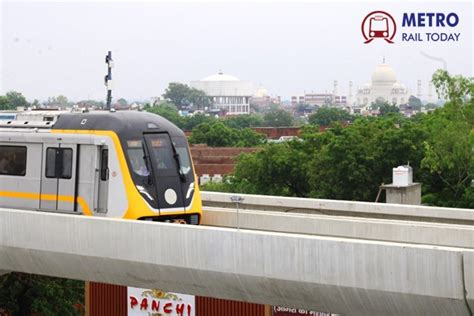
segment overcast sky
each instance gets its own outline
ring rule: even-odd
[[[182,2],[24,2],[0,0],[1,19],[0,94],[12,90],[20,91],[30,100],[36,98],[43,100],[50,96],[62,94],[73,100],[92,98],[100,100],[105,98],[104,76],[106,72],[104,57],[108,50],[112,50],[115,62],[114,77],[114,98],[124,97],[130,100],[145,100],[161,94],[170,81],[189,83],[222,70],[241,79],[264,85],[271,94],[288,99],[291,95],[311,91],[319,92],[332,91],[333,81],[338,79],[340,92],[347,93],[348,81],[353,80],[354,88],[368,81],[375,66],[382,62],[382,56],[395,69],[399,81],[403,83],[415,94],[417,79],[423,80],[425,86],[434,71],[442,66],[441,62],[424,57],[420,52],[446,60],[449,72],[473,76],[473,6],[471,1],[420,2],[344,2],[340,1],[320,2],[233,2],[229,3],[205,2],[186,3]],[[401,19],[403,12],[457,12],[460,21],[456,28],[412,29],[413,33],[430,31],[461,33],[459,42],[407,43],[401,41]],[[387,11],[395,17],[398,27],[394,45],[379,39],[365,45],[361,32],[361,23],[366,14],[375,10]]]

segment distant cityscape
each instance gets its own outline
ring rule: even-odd
[[[432,83],[418,80],[416,92],[410,90],[402,82],[398,81],[395,70],[386,62],[384,57],[381,63],[376,66],[369,80],[364,84],[355,86],[353,81],[349,81],[345,90],[340,88],[339,80],[333,80],[333,91],[304,91],[293,94],[289,100],[282,100],[282,96],[269,92],[262,84],[256,85],[250,81],[241,80],[236,76],[225,73],[221,70],[217,73],[185,84],[190,88],[202,91],[209,100],[208,105],[201,108],[192,105],[179,109],[180,115],[185,116],[201,113],[218,116],[229,116],[265,112],[272,108],[278,107],[292,113],[295,118],[306,119],[320,108],[325,107],[332,107],[347,111],[350,114],[356,114],[364,116],[376,116],[380,115],[379,104],[385,104],[396,107],[401,114],[410,117],[418,113],[426,113],[441,105],[442,101],[434,96]],[[61,96],[41,103],[37,100],[31,103],[30,109],[41,110],[55,109],[60,110],[72,106],[73,110],[78,112],[103,108],[104,103],[92,100],[85,100],[77,102],[68,102],[67,97]],[[140,110],[147,106],[156,107],[168,101],[163,94],[151,97],[148,101],[135,101],[129,102],[121,97],[112,102],[112,107],[116,110]],[[29,108],[21,107],[16,111],[23,111]]]

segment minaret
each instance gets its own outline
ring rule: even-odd
[[[349,81],[349,85],[348,98],[348,103],[351,107],[352,105],[352,94],[353,82],[351,81]]]
[[[333,95],[336,96],[338,92],[338,81],[336,80],[334,80],[334,84]]]
[[[433,82],[429,81],[428,86],[428,102],[432,102],[433,101],[432,90],[432,83]]]
[[[421,80],[418,80],[417,83],[417,98],[421,99],[422,95],[421,88]]]

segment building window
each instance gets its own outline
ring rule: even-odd
[[[46,157],[46,169],[45,174],[47,178],[52,178],[71,179],[72,175],[72,165],[73,153],[72,149],[68,148],[47,148]]]
[[[23,146],[8,146],[0,145],[0,175],[21,176],[25,176],[26,172],[27,156],[27,147]]]

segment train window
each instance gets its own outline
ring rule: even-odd
[[[53,148],[49,147],[51,148],[47,148],[46,159],[46,178],[54,178],[71,179],[72,175],[72,165],[73,153],[72,149],[68,148]]]
[[[181,171],[182,174],[186,174],[190,172],[191,170],[191,163],[188,151],[188,146],[185,138],[183,137],[172,137],[172,140],[177,152],[179,156]]]
[[[25,176],[26,172],[27,158],[27,147],[23,146],[8,146],[0,145],[0,175]]]
[[[137,174],[141,176],[148,176],[150,173],[144,158],[144,153],[142,147],[138,148],[129,148],[127,151],[133,171]]]
[[[107,181],[108,179],[109,172],[108,169],[108,149],[103,149],[101,153],[101,180],[103,181]]]

